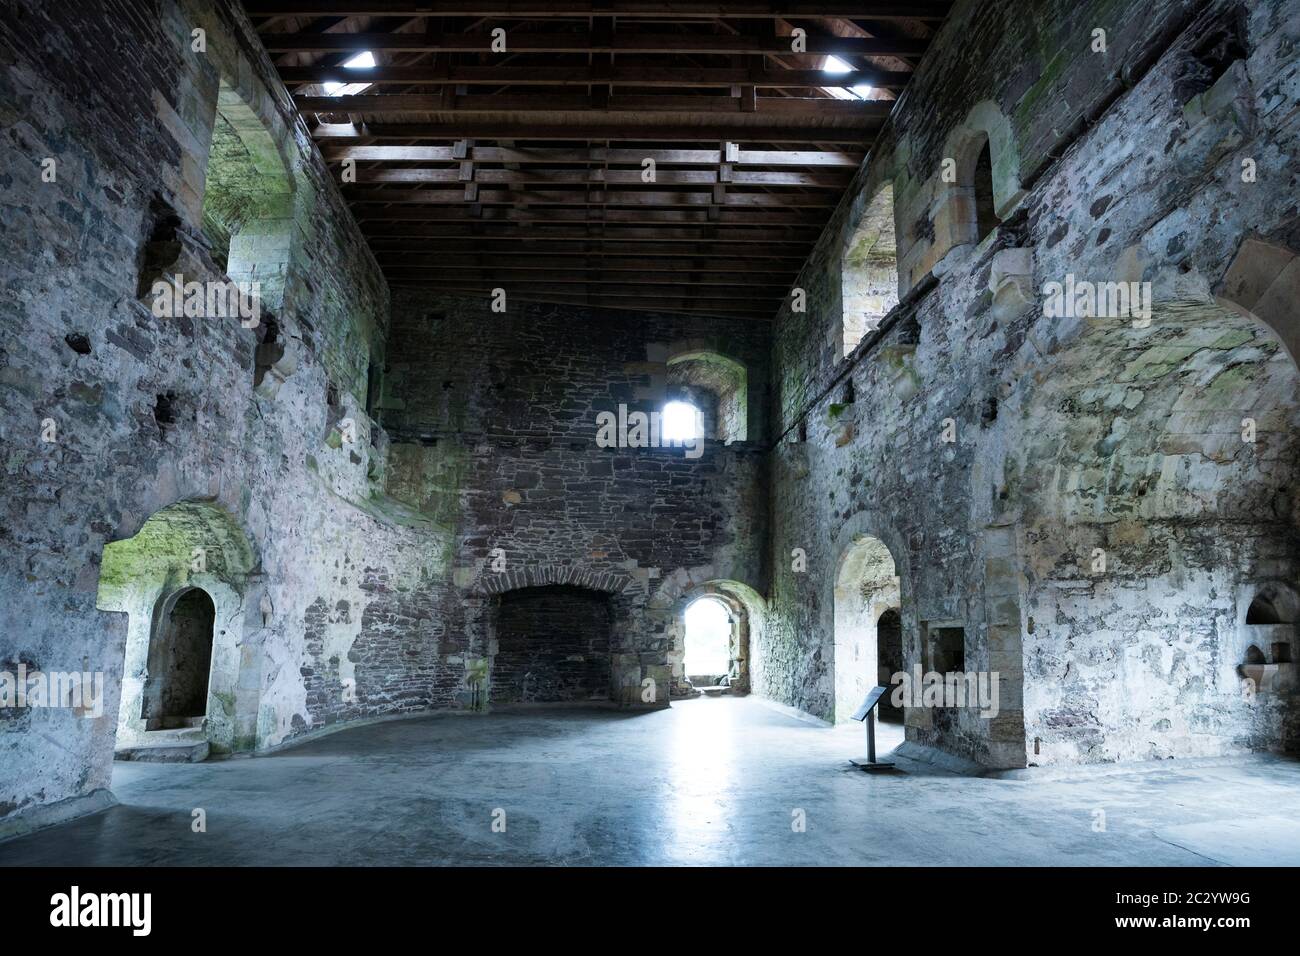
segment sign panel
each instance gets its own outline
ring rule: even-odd
[[[874,688],[869,692],[861,705],[852,715],[852,719],[860,721],[865,720],[870,712],[889,689],[889,687],[881,685]]]

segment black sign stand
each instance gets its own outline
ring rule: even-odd
[[[894,763],[876,760],[875,731],[875,723],[874,712],[880,700],[890,689],[885,686],[877,686],[870,691],[857,711],[852,715],[853,719],[864,722],[867,739],[867,759],[851,758],[851,763],[864,771],[872,771],[894,768]]]

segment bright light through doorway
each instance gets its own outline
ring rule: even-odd
[[[690,441],[700,437],[701,430],[700,411],[694,406],[686,402],[675,401],[667,403],[662,414],[661,428],[662,438],[668,441]]]
[[[732,626],[729,614],[725,606],[718,601],[703,597],[691,604],[685,614],[686,625],[684,666],[687,676],[696,675],[719,676],[729,673],[730,664],[729,646]]]

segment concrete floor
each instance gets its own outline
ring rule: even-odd
[[[879,777],[851,769],[846,759],[864,749],[860,725],[823,729],[784,715],[753,699],[719,698],[684,701],[665,711],[635,715],[613,711],[538,710],[480,717],[436,716],[358,727],[269,757],[194,764],[117,764],[113,789],[123,804],[103,813],[0,845],[0,865],[102,865],[633,864],[1121,865],[1300,864],[1300,762],[1264,759],[1047,782],[967,778],[927,770]],[[207,833],[191,832],[192,809],[206,809]],[[492,832],[495,808],[506,810],[506,833]],[[806,833],[792,830],[795,809],[805,812]],[[1106,832],[1093,832],[1096,810],[1105,811]]]

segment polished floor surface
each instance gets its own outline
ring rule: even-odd
[[[0,845],[0,865],[469,865],[673,865],[1129,865],[1300,864],[1300,762],[1260,759],[1062,780],[1030,781],[961,777],[913,766],[907,774],[867,775],[847,763],[864,748],[859,724],[827,729],[788,717],[754,699],[719,698],[678,702],[669,710],[640,714],[593,710],[538,710],[482,716],[431,716],[354,728],[272,756],[193,764],[117,763],[113,785],[120,807]],[[193,832],[194,810],[203,809],[207,832]],[[897,743],[898,730],[885,727],[885,737]]]

